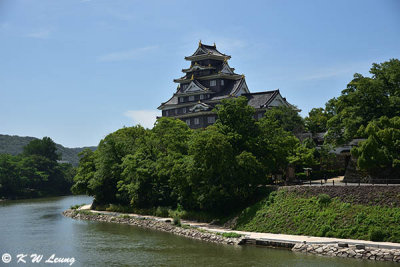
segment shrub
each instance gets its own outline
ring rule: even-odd
[[[386,235],[385,235],[384,231],[380,230],[382,229],[376,228],[372,228],[374,229],[371,229],[369,233],[369,237],[371,241],[384,241]]]
[[[177,226],[181,226],[181,222],[180,218],[176,216],[176,217],[173,218],[173,224]]]
[[[328,206],[331,201],[331,197],[329,195],[325,194],[319,194],[318,197],[317,203],[322,206]]]
[[[124,215],[120,215],[119,218],[128,219],[130,218],[130,216],[126,214],[122,214]]]
[[[161,206],[157,207],[156,211],[155,212],[155,216],[162,217],[168,217],[169,213],[169,208],[167,207],[159,207]]]
[[[226,238],[238,238],[242,236],[243,235],[232,232],[229,232],[227,233],[222,233],[221,235]]]
[[[77,211],[77,212],[84,215],[99,215],[96,213],[92,213],[91,211],[85,210],[81,210]]]

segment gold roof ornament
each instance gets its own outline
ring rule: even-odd
[[[197,61],[196,63],[195,61],[195,65],[198,65]]]
[[[194,80],[194,74],[192,74],[191,79],[192,80]]]
[[[224,63],[227,63],[227,57],[224,57]]]
[[[211,64],[208,64],[208,67],[211,67]]]
[[[245,76],[246,75],[242,74],[242,78],[245,78]]]
[[[215,41],[213,45],[216,49],[216,46]]]
[[[201,40],[200,38],[199,43],[199,47],[202,45]]]

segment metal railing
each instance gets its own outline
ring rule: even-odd
[[[344,180],[345,181],[341,181],[330,179],[319,179],[315,180],[309,179],[311,180],[298,180],[294,182],[297,184],[308,185],[312,186],[312,185],[316,186],[318,185],[322,186],[324,185],[329,186],[327,185],[336,186],[334,185],[343,186],[348,186],[346,185],[352,186],[373,185],[377,185],[379,186],[384,185],[388,186],[391,185],[400,186],[400,179],[374,179],[367,181],[359,179],[355,181],[354,180],[350,181]]]

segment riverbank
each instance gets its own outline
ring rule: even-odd
[[[151,216],[152,217],[147,216],[131,215],[113,212],[106,213],[95,211],[89,211],[85,209],[75,210],[70,209],[63,212],[64,216],[80,220],[89,220],[94,221],[116,223],[125,224],[157,230],[191,238],[204,241],[232,245],[236,245],[243,241],[243,237],[239,235],[236,237],[230,237],[222,233],[212,232],[191,226],[182,222],[180,226],[172,224],[172,219],[168,218],[158,218]]]
[[[306,236],[263,233],[253,232],[237,231],[209,224],[183,220],[181,226],[172,225],[172,218],[164,218],[152,216],[146,216],[134,214],[125,214],[116,212],[96,211],[89,211],[90,205],[86,205],[78,210],[67,210],[62,213],[66,216],[75,219],[126,224],[153,229],[195,239],[209,242],[233,245],[251,245],[288,248],[295,252],[307,253],[311,254],[324,256],[374,260],[383,261],[400,262],[400,244],[387,242],[374,242],[370,241]]]

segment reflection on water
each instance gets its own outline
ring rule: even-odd
[[[0,202],[0,254],[9,253],[14,257],[21,252],[29,255],[33,253],[43,254],[46,259],[55,253],[57,257],[73,257],[77,260],[73,266],[267,266],[389,266],[394,264],[390,263],[323,257],[294,253],[288,250],[246,246],[232,246],[203,242],[152,230],[126,225],[75,220],[62,216],[62,211],[73,205],[91,202],[91,198],[84,196],[69,196],[65,197],[17,201],[8,201]],[[6,266],[25,266],[13,261]],[[65,264],[59,264],[55,266],[68,266]],[[41,266],[53,266],[48,263]]]

